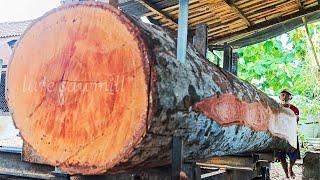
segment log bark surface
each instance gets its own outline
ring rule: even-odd
[[[109,6],[93,2],[60,7],[41,18],[28,29],[16,47],[9,66],[8,75],[7,99],[16,125],[20,130],[22,137],[51,165],[59,166],[65,171],[71,174],[95,174],[124,171],[130,169],[163,165],[170,163],[170,157],[172,136],[181,136],[184,141],[184,159],[199,160],[217,156],[269,151],[290,148],[296,144],[296,125],[295,116],[290,110],[282,108],[273,100],[249,84],[238,79],[234,76],[211,64],[199,54],[192,45],[188,44],[187,59],[183,64],[176,60],[176,41],[170,33],[160,27],[143,23],[139,20],[127,17],[119,11]],[[82,83],[107,83],[107,91],[98,91],[87,87],[85,91]],[[71,90],[75,83],[81,83],[81,90]],[[30,84],[35,88],[28,89]]]

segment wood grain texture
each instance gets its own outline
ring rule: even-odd
[[[291,149],[292,136],[284,136],[280,125],[296,131],[296,123],[274,123],[276,118],[265,118],[271,113],[282,112],[282,108],[274,101],[251,85],[213,65],[203,58],[191,44],[188,45],[186,63],[180,63],[176,58],[176,38],[164,29],[154,25],[145,24],[138,19],[128,18],[119,11],[109,6],[92,2],[61,7],[42,17],[28,29],[16,47],[9,66],[7,98],[16,125],[25,141],[50,164],[59,166],[63,170],[71,174],[97,174],[107,172],[111,173],[163,165],[170,163],[172,135],[182,137],[184,144],[184,159],[196,161],[216,156],[231,155],[270,151],[277,149]],[[251,107],[257,108],[252,115],[242,116],[232,109],[241,107],[244,103],[248,114]],[[103,92],[85,84],[107,84]],[[211,111],[210,107],[219,101],[217,108]],[[287,113],[289,117],[280,122],[290,121],[292,114]],[[75,83],[80,89],[73,90]]]

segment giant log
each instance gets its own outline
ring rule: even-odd
[[[209,62],[197,52],[193,46],[189,43],[185,63],[180,63],[176,58],[176,40],[171,32],[157,26],[144,23],[137,18],[129,17],[113,7],[98,3],[89,2],[59,7],[35,21],[26,31],[16,46],[10,62],[7,77],[7,98],[14,121],[24,140],[49,164],[54,165],[71,174],[98,174],[108,172],[116,172],[143,167],[150,167],[168,164],[170,160],[172,136],[182,137],[184,144],[184,159],[189,160],[201,160],[215,156],[231,155],[291,148],[296,146],[296,123],[294,114],[289,110],[284,108],[250,84],[241,80]]]

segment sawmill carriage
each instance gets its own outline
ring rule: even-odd
[[[194,1],[180,0],[180,2],[170,1],[111,2],[119,9],[103,3],[93,2],[80,2],[67,4],[51,11],[35,21],[26,31],[16,46],[7,71],[6,92],[9,109],[24,141],[22,153],[23,160],[34,164],[24,162],[12,167],[28,167],[33,170],[40,168],[45,172],[55,169],[56,177],[67,178],[71,175],[77,175],[81,178],[133,179],[138,177],[146,179],[177,179],[182,171],[186,173],[190,179],[216,179],[220,178],[249,179],[257,177],[268,179],[269,162],[274,160],[273,154],[275,150],[296,148],[297,140],[295,117],[293,113],[283,108],[275,101],[248,83],[236,78],[237,61],[232,49],[256,43],[290,30],[302,24],[301,16],[306,16],[309,22],[318,19],[319,2],[311,0],[298,3],[294,1],[277,1],[265,3],[258,1]],[[208,62],[205,57],[207,48],[224,50],[223,69]],[[18,152],[4,147],[2,157],[15,158],[7,153]],[[153,24],[145,23],[139,18],[143,13]],[[7,173],[7,175],[19,176],[19,173]],[[48,179],[54,177],[47,172]]]

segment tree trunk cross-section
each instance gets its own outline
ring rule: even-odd
[[[185,64],[176,60],[176,41],[170,33],[159,27],[141,22],[140,20],[128,17],[113,7],[95,2],[76,4],[63,6],[48,13],[39,19],[28,28],[17,45],[9,65],[7,84],[7,99],[16,125],[19,129],[24,140],[49,164],[54,165],[71,174],[95,174],[125,171],[131,169],[164,165],[170,162],[172,136],[182,136],[184,143],[184,158],[190,160],[200,160],[216,156],[269,151],[276,149],[286,149],[296,145],[296,126],[294,114],[277,103],[249,84],[238,79],[234,76],[209,63],[189,44]]]

